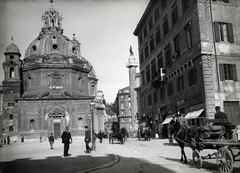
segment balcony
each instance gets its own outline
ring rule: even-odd
[[[165,69],[163,68],[159,68],[152,76],[152,83],[151,81],[152,87],[156,88],[162,83],[164,83],[165,76],[164,78],[166,71],[165,73]]]

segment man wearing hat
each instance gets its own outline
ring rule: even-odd
[[[89,144],[91,141],[91,134],[89,128],[88,130],[88,126],[85,126],[85,139],[84,139],[86,146],[86,153],[90,153],[91,152],[91,148],[90,148]]]

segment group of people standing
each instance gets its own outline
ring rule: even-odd
[[[5,145],[7,145],[5,144],[10,145],[10,136],[6,136],[8,137],[4,137],[3,140],[3,144]]]
[[[71,133],[69,131],[69,127],[66,127],[66,129],[62,134],[61,136],[62,140],[63,145],[64,143],[64,148],[63,155],[64,157],[68,157],[70,154],[68,153],[69,149],[69,145],[73,142],[71,135]],[[88,126],[85,126],[85,137],[84,139],[86,150],[85,152],[87,153],[91,153],[92,149],[89,145],[89,144],[91,141],[91,133],[89,129],[88,130]],[[102,142],[102,137],[100,137],[100,142]],[[50,137],[49,140],[50,142]],[[51,143],[50,144],[51,146]]]

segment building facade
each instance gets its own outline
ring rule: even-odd
[[[124,126],[127,130],[128,132],[133,131],[132,121],[131,108],[131,101],[130,86],[123,88],[119,90],[117,96],[116,101],[119,112],[118,119],[119,125],[121,129]]]
[[[148,5],[133,34],[138,37],[139,49],[139,56],[141,80],[141,84],[138,89],[139,109],[139,114],[141,121],[145,122],[152,128],[162,134],[162,123],[168,116],[183,115],[190,120],[193,125],[201,123],[195,118],[200,117],[214,118],[215,106],[219,106],[227,115],[232,124],[240,124],[240,109],[239,105],[240,97],[239,93],[240,75],[240,70],[236,68],[240,66],[240,47],[239,30],[240,22],[238,19],[240,2],[236,0],[151,0]]]
[[[14,136],[29,138],[38,138],[39,135],[46,136],[53,131],[55,137],[59,137],[68,125],[73,135],[84,135],[84,126],[90,122],[92,111],[90,108],[90,102],[95,101],[94,118],[94,129],[103,131],[104,127],[103,117],[105,113],[105,106],[102,102],[103,99],[97,95],[97,87],[98,81],[92,64],[81,55],[80,47],[81,45],[76,39],[75,35],[70,39],[63,34],[62,22],[63,18],[58,11],[51,5],[42,15],[42,20],[43,26],[37,38],[32,41],[26,50],[24,58],[20,60],[21,54],[19,48],[13,43],[8,46],[4,52],[5,58],[3,66],[5,77],[2,83],[3,87],[3,123],[4,133]]]

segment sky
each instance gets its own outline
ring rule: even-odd
[[[118,90],[127,87],[129,84],[129,73],[126,64],[130,55],[129,50],[130,44],[131,46],[135,57],[138,62],[138,42],[137,37],[133,35],[133,33],[150,0],[53,0],[53,7],[57,9],[63,17],[62,26],[64,30],[63,34],[72,40],[73,32],[81,44],[81,55],[93,64],[98,80],[98,90],[103,91],[104,97],[107,103],[113,103],[116,98]],[[23,59],[25,55],[25,51],[30,44],[38,35],[43,25],[41,21],[42,13],[51,6],[50,0],[0,0],[0,40],[0,63],[2,64],[5,59],[4,53],[8,45],[12,43],[11,37],[13,37],[13,43],[19,47],[21,55],[21,59]],[[0,82],[4,81],[4,73],[1,65],[0,72]],[[136,71],[139,72],[139,66]]]

